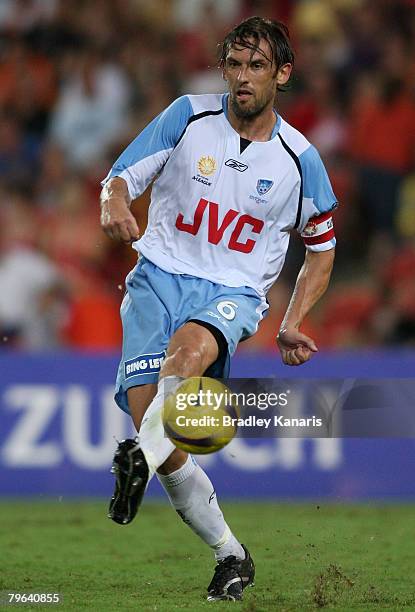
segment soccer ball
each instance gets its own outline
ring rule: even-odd
[[[207,454],[215,452],[227,445],[235,435],[237,430],[238,406],[232,401],[231,392],[221,381],[206,377],[193,377],[185,380],[174,393],[168,396],[163,407],[163,423],[166,434],[177,448],[193,454]]]

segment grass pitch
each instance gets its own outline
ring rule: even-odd
[[[1,556],[0,591],[9,592],[62,593],[63,603],[56,605],[21,605],[25,610],[96,610],[100,612],[124,610],[170,612],[176,610],[198,611],[236,609],[242,612],[328,610],[415,610],[415,569],[414,506],[352,506],[316,504],[235,503],[222,505],[227,519],[237,536],[249,547],[257,567],[256,587],[247,589],[242,604],[205,602],[206,588],[212,576],[213,555],[179,519],[167,504],[145,503],[132,525],[121,527],[106,519],[106,502],[40,502],[0,502],[0,544]]]

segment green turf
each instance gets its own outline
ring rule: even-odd
[[[58,606],[24,605],[27,610],[86,610],[106,611],[127,610],[169,612],[175,610],[202,611],[237,607],[242,612],[328,610],[415,610],[414,561],[415,553],[414,524],[414,508],[410,506],[386,506],[382,507],[303,504],[223,504],[226,516],[234,531],[249,548],[257,565],[256,587],[246,591],[242,604],[209,603],[204,600],[206,587],[212,575],[212,555],[177,517],[167,504],[145,504],[132,525],[120,527],[105,518],[105,502],[55,503],[2,502],[0,506],[0,554],[1,558],[0,591],[37,592],[61,592],[64,603]]]

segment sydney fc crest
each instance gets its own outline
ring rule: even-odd
[[[272,187],[274,183],[272,180],[263,179],[259,179],[257,182],[256,189],[259,195],[264,195],[269,192]]]

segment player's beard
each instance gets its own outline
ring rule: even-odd
[[[240,105],[236,97],[231,95],[230,100],[231,106],[234,113],[239,119],[244,119],[253,118],[261,114],[267,105],[269,101],[267,100],[255,100],[254,104],[245,107]]]

